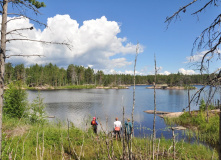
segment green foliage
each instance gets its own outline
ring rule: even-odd
[[[122,159],[122,155],[123,147],[122,141],[117,141],[111,137],[101,133],[99,133],[96,137],[90,127],[87,131],[83,131],[71,125],[68,131],[67,125],[58,123],[59,124],[50,124],[44,125],[34,124],[28,127],[26,131],[19,135],[15,136],[9,136],[6,134],[4,134],[2,144],[4,149],[2,153],[3,159],[8,159],[9,153],[12,153],[12,159],[22,159],[26,160],[33,159],[51,159],[55,160],[60,159],[107,159],[107,157],[115,159]],[[205,146],[194,143],[187,143],[182,140],[176,142],[176,155],[177,159],[196,159],[205,160],[209,159],[213,156],[214,160],[218,158],[218,153],[214,150],[212,150]],[[138,155],[136,159],[152,159],[152,152],[151,154],[152,146],[152,141],[150,137],[144,138],[138,138],[134,137],[132,145],[133,145],[133,151],[134,155]],[[166,153],[164,154],[159,154],[159,159],[173,159],[173,150],[171,146],[173,142],[162,137],[160,140],[158,138],[155,142],[157,147],[159,143],[159,153]],[[3,129],[8,128],[7,129],[11,127],[11,131],[18,131],[16,127],[23,128],[23,120],[19,121],[14,120],[6,119],[5,124]],[[128,155],[127,148],[127,144],[125,141],[126,151],[126,156]]]
[[[23,116],[28,116],[25,113],[26,108],[27,104],[27,95],[26,91],[22,89],[22,85],[21,81],[15,81],[17,82],[10,83],[4,94],[4,102],[3,113],[6,114],[11,117],[16,117],[21,118]]]
[[[200,111],[205,111],[206,109],[206,105],[204,99],[201,99],[199,106]]]
[[[193,127],[197,128],[197,134],[196,134],[200,140],[207,142],[214,145],[214,144],[218,144],[219,140],[219,115],[217,114],[213,115],[210,117],[208,122],[206,121],[207,117],[207,113],[203,111],[198,111],[200,112],[192,112],[191,115],[187,112],[184,113],[184,114],[177,118],[169,118],[164,121],[168,124],[176,124],[186,126],[189,128],[193,128]],[[194,131],[195,133],[195,130]]]
[[[9,84],[12,80],[13,76],[14,68],[13,68],[11,63],[6,63],[5,66],[5,84]]]
[[[193,90],[191,89],[196,89],[196,87],[188,85],[184,85],[184,89],[189,90],[187,89]]]
[[[69,85],[71,86],[67,86],[55,87],[55,89],[92,89],[97,87],[94,85]]]
[[[206,109],[206,104],[204,100],[205,99],[201,99],[199,106],[200,111],[205,111]],[[211,104],[209,105],[208,106],[208,110],[212,110],[215,109],[215,106]]]
[[[38,8],[38,9],[42,7],[46,7],[44,3],[45,2],[41,2],[34,0],[24,0],[27,1],[33,5],[37,8]]]
[[[40,86],[44,86],[48,85],[50,86],[57,87],[71,85],[83,85],[88,84],[104,86],[110,86],[129,85],[133,84],[133,75],[125,74],[105,74],[101,69],[95,72],[93,68],[81,66],[70,64],[67,69],[61,68],[51,63],[43,66],[36,64],[26,69],[23,64],[19,64],[14,67],[10,64],[6,64],[5,77],[6,83],[7,83],[13,80],[25,80],[26,85],[30,87]],[[170,86],[185,86],[190,89],[195,89],[189,84],[201,84],[206,81],[207,75],[184,75],[177,73],[178,74],[162,75],[157,75],[157,84],[167,84]],[[135,80],[135,84],[153,84],[154,79],[154,75],[145,75],[147,76],[136,75]]]
[[[28,114],[30,122],[33,123],[42,123],[46,122],[45,104],[43,102],[43,97],[42,99],[39,91],[38,94],[38,95],[29,106]]]

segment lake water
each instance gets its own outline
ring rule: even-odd
[[[133,85],[127,89],[92,89],[70,90],[53,90],[41,91],[41,97],[44,98],[44,102],[46,105],[46,111],[49,116],[56,116],[49,121],[55,121],[60,120],[67,123],[67,119],[75,124],[74,125],[82,129],[86,129],[86,123],[94,116],[98,117],[99,121],[98,130],[101,130],[101,124],[105,131],[109,131],[113,130],[113,122],[115,121],[115,117],[118,117],[122,122],[123,118],[123,105],[125,108],[125,118],[130,118],[131,120],[131,115],[133,103]],[[135,136],[142,136],[145,134],[152,135],[153,121],[153,114],[148,114],[142,111],[149,110],[154,110],[154,89],[146,89],[147,86],[136,86],[135,95],[135,107],[134,111],[135,131]],[[188,90],[166,90],[156,89],[156,102],[158,111],[179,112],[184,108],[188,106]],[[163,119],[157,116],[156,117],[156,129],[157,131],[156,136],[159,137],[163,134],[163,136],[167,138],[171,138],[172,134],[171,130],[165,129],[169,126],[166,126]],[[30,102],[38,95],[38,91],[28,91],[28,98]],[[194,102],[191,106],[191,110],[197,110],[198,106]],[[193,95],[197,90],[191,90],[189,95]],[[183,135],[181,131],[177,132],[181,138]],[[206,99],[206,94],[204,92],[201,96]],[[202,86],[197,86],[198,89]],[[91,125],[88,123],[87,127]]]

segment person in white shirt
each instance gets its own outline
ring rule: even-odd
[[[121,121],[118,121],[118,117],[115,118],[116,121],[114,123],[114,130],[116,137],[116,141],[119,135],[119,138],[121,138],[120,135],[120,131],[122,130],[122,126]]]

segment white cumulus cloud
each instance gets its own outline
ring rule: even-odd
[[[185,75],[192,75],[197,73],[193,70],[185,70],[184,68],[180,68],[179,71],[181,73]]]
[[[119,68],[133,64],[124,57],[127,54],[135,54],[137,46],[127,41],[126,37],[120,38],[117,36],[120,32],[120,26],[117,22],[113,21],[108,21],[106,17],[104,16],[100,18],[84,21],[81,27],[76,20],[71,19],[69,15],[57,15],[53,17],[47,19],[47,25],[48,27],[42,30],[35,28],[32,30],[25,30],[20,32],[26,37],[20,37],[15,34],[8,35],[7,39],[23,38],[54,42],[64,42],[68,43],[72,46],[71,50],[67,47],[62,45],[58,45],[44,44],[36,42],[24,41],[13,41],[7,44],[7,55],[16,55],[20,54],[27,55],[31,55],[35,54],[44,56],[40,57],[31,57],[27,58],[21,57],[11,57],[8,61],[14,64],[24,63],[27,66],[32,65],[36,63],[41,64],[46,64],[50,63],[56,64],[60,67],[67,67],[67,65],[71,64],[87,66],[92,66],[96,69],[106,69]],[[8,22],[8,31],[10,31],[17,28],[21,28],[35,26],[27,19],[19,19]],[[118,58],[113,58],[111,57],[118,55]],[[143,50],[142,44],[140,51],[144,51]]]
[[[158,74],[162,75],[170,75],[171,73],[167,71],[165,71]]]

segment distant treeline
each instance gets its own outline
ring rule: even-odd
[[[5,85],[15,80],[22,80],[26,84],[31,87],[45,85],[55,86],[78,85],[88,84],[101,85],[106,86],[129,85],[133,84],[133,75],[127,74],[106,74],[101,70],[99,70],[95,73],[94,69],[90,68],[91,67],[86,68],[82,66],[77,66],[73,64],[69,65],[67,69],[61,68],[57,66],[50,63],[44,66],[36,64],[27,68],[24,67],[24,64],[17,65],[13,67],[11,63],[5,63]],[[180,73],[175,74],[165,75],[157,75],[157,84],[167,84],[173,86],[179,86],[193,84],[202,84],[208,79],[208,75],[204,74],[205,75],[184,75]],[[136,84],[153,84],[154,80],[154,75],[136,75]]]

